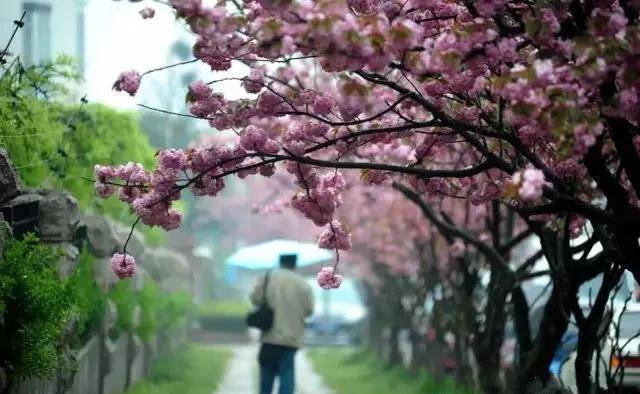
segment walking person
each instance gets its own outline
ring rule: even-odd
[[[310,316],[313,312],[314,303],[312,289],[301,275],[295,272],[297,260],[297,255],[280,255],[280,268],[269,272],[257,282],[250,296],[252,303],[258,306],[265,304],[273,310],[273,323],[270,329],[262,333],[261,340],[261,347],[258,359],[260,367],[260,394],[271,394],[276,376],[279,380],[279,394],[293,394],[295,389],[294,372],[294,359],[296,351],[303,345],[303,337],[306,317]]]

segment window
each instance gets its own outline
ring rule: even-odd
[[[41,63],[51,57],[51,9],[50,5],[34,3],[24,3],[24,10],[26,13],[24,31],[24,63],[29,66]]]

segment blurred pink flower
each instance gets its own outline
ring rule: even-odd
[[[343,276],[338,274],[334,274],[334,270],[333,267],[323,267],[317,275],[317,279],[319,286],[326,290],[339,288],[343,280]]]
[[[131,277],[135,274],[136,269],[136,265],[134,257],[128,254],[115,253],[111,259],[111,266],[115,274],[121,279]]]
[[[129,70],[121,73],[116,81],[112,87],[117,91],[124,91],[128,93],[132,96],[135,95],[140,85],[141,79],[141,75],[137,71],[133,70]]]
[[[149,19],[154,17],[155,15],[155,9],[154,9],[150,7],[145,7],[139,12],[143,19]]]

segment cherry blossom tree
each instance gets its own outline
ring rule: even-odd
[[[530,2],[495,0],[461,1],[417,0],[223,1],[208,7],[200,0],[170,0],[170,6],[195,35],[194,60],[210,66],[215,78],[191,83],[186,100],[190,116],[206,120],[215,129],[235,132],[234,143],[195,147],[188,150],[168,149],[158,152],[156,169],[145,169],[134,162],[117,167],[96,166],[96,189],[102,198],[116,193],[144,223],[172,230],[180,225],[181,215],[171,206],[187,189],[197,196],[218,196],[228,177],[272,176],[277,172],[288,173],[295,190],[290,205],[323,229],[321,246],[337,250],[350,248],[350,233],[339,218],[348,184],[342,171],[360,170],[359,183],[392,184],[416,203],[434,226],[449,237],[454,251],[473,246],[490,266],[493,285],[489,285],[490,316],[503,316],[505,302],[519,277],[509,265],[507,253],[499,247],[516,235],[507,217],[517,215],[540,239],[555,286],[538,334],[523,366],[523,379],[548,379],[549,351],[542,349],[542,343],[557,344],[575,308],[577,287],[590,276],[603,271],[614,282],[624,268],[640,279],[638,257],[640,172],[639,99],[640,32],[637,1],[572,1]],[[488,242],[459,227],[465,224],[433,210],[433,204],[445,199],[466,199],[472,216],[487,214]],[[579,392],[591,390],[590,367],[592,341],[584,336],[577,367]],[[132,95],[144,85],[144,76],[165,67],[146,72],[124,71],[113,87]],[[217,83],[234,79],[252,98],[229,100],[216,90]],[[133,271],[125,249],[113,268],[124,276]],[[235,62],[248,66],[247,76],[240,78],[224,76]],[[499,346],[502,328],[495,327],[482,347]],[[592,229],[586,242],[573,246],[569,240],[587,226]],[[334,282],[337,266],[323,278]],[[599,320],[602,308],[594,308],[596,314],[586,320]],[[500,390],[487,382],[485,392]],[[602,247],[601,253],[590,254],[596,244]]]

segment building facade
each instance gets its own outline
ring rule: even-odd
[[[38,64],[47,59],[53,59],[57,56],[63,54],[69,55],[75,58],[81,73],[84,69],[85,39],[85,19],[84,10],[87,0],[0,0],[0,51],[5,47],[14,29],[14,20],[18,20],[25,12],[24,27],[18,31],[9,49],[8,59],[11,60],[18,55],[23,64],[27,66]]]

